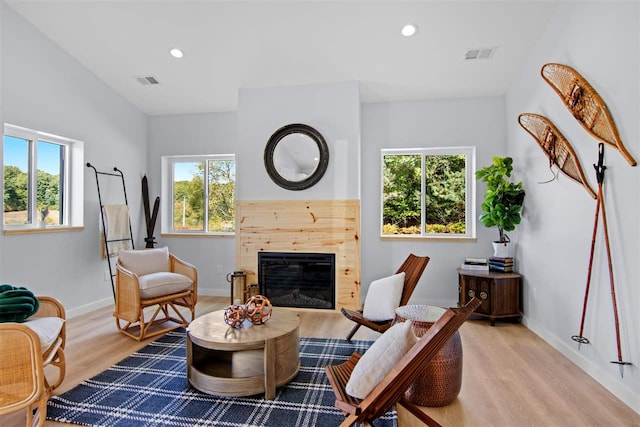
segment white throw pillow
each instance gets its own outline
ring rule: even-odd
[[[345,389],[348,394],[359,399],[364,399],[369,394],[412,347],[416,343],[417,339],[412,330],[410,321],[397,323],[380,336],[362,356],[357,363],[351,374],[350,378]]]
[[[395,318],[395,310],[399,305],[404,285],[405,272],[394,274],[394,275],[373,281],[370,285],[365,300],[363,314],[364,318],[373,321],[381,321],[390,320]]]
[[[126,250],[120,251],[119,256],[120,263],[128,270],[139,276],[142,276],[146,274],[160,272],[166,272],[170,271],[169,260],[169,253],[167,247],[161,247],[161,248],[138,250]]]

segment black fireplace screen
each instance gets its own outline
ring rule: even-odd
[[[335,254],[319,253],[294,253],[272,252],[258,252],[258,277],[261,293],[269,299],[274,306],[329,309],[335,309]]]

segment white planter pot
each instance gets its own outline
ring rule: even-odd
[[[495,257],[504,258],[513,257],[512,246],[509,242],[504,243],[498,242],[492,242],[493,248],[494,248],[494,252],[493,256]]]

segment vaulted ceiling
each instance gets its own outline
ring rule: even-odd
[[[504,94],[512,78],[528,55],[557,7],[557,1],[360,1],[356,0],[314,1],[118,0],[4,0],[9,6],[134,105],[149,115],[227,111],[236,110],[238,88],[283,86],[356,80],[360,82],[362,102],[377,102],[476,96],[496,96]],[[488,59],[465,60],[466,51],[478,49],[495,49]],[[400,29],[407,23],[417,24],[419,32],[411,37],[401,36]],[[173,47],[183,49],[184,57],[177,60],[168,54]],[[140,76],[156,78],[158,85],[140,84]]]

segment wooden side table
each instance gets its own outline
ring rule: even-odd
[[[507,318],[521,320],[521,284],[522,276],[517,273],[504,273],[492,271],[485,271],[467,270],[458,268],[458,305],[463,306],[473,297],[479,298],[483,304],[473,314],[490,319],[491,326],[495,326],[495,320]]]
[[[273,308],[271,319],[262,325],[257,325],[244,329],[234,329],[224,324],[224,310],[216,311],[202,316],[194,320],[187,329],[187,380],[195,388],[205,393],[226,396],[246,396],[265,393],[265,399],[269,400],[275,397],[276,388],[289,382],[296,376],[300,367],[298,339],[299,317],[295,312],[280,308]]]

